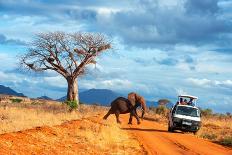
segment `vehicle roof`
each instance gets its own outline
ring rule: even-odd
[[[198,107],[189,105],[184,105],[178,104],[177,106],[187,107],[191,107],[196,109],[200,109]]]
[[[190,95],[180,95],[177,97],[184,97],[189,98],[198,99],[198,97]]]

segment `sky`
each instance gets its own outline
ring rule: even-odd
[[[199,97],[198,104],[200,107],[213,109],[216,112],[232,112],[232,16],[232,1],[228,0],[125,0],[121,1],[105,0],[98,0],[94,1],[88,0],[52,0],[48,1],[44,0],[0,0],[0,84],[10,87],[30,97],[36,97],[46,95],[55,98],[59,98],[65,95],[67,85],[65,80],[57,74],[51,71],[41,73],[25,72],[20,69],[18,61],[19,56],[27,52],[28,45],[36,34],[40,32],[51,32],[55,31],[74,32],[99,32],[104,34],[113,40],[113,49],[101,55],[98,59],[98,63],[94,66],[88,66],[88,74],[78,78],[79,88],[84,89],[98,88],[99,89],[109,89],[124,94],[133,91],[137,92],[142,95],[148,100],[157,100],[161,98],[167,98],[175,102],[178,94],[190,94]]]

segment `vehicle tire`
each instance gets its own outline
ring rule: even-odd
[[[196,135],[198,131],[193,131],[193,134]]]

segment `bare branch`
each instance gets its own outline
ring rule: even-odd
[[[27,54],[23,55],[20,61],[23,66],[31,70],[37,71],[41,71],[52,70],[57,72],[66,78],[71,76],[74,80],[78,76],[84,73],[86,65],[91,64],[96,64],[95,58],[100,54],[105,51],[111,48],[111,44],[105,36],[101,34],[83,33],[75,33],[69,34],[62,32],[52,32],[48,33],[41,33],[37,35],[32,43],[32,46],[28,50]]]

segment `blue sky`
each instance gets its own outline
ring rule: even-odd
[[[54,31],[77,32],[81,31],[88,32],[100,32],[112,38],[113,42],[113,50],[100,56],[97,65],[88,67],[88,74],[79,78],[79,87],[83,89],[96,88],[105,88],[114,90],[124,95],[132,90],[144,95],[147,100],[157,100],[160,98],[168,98],[175,102],[176,96],[181,93],[191,94],[199,97],[199,105],[204,108],[211,108],[215,111],[220,112],[232,112],[232,13],[232,2],[228,0],[143,0],[128,1],[96,0],[97,1],[83,0],[78,1],[70,0],[63,1],[59,0],[44,1],[46,0],[0,0],[0,84],[8,86],[31,97],[35,97],[43,95],[47,95],[54,98],[58,98],[66,94],[66,81],[60,76],[52,72],[47,72],[42,74],[28,73],[23,72],[18,69],[18,56],[26,51],[27,45],[33,38],[36,33]]]

